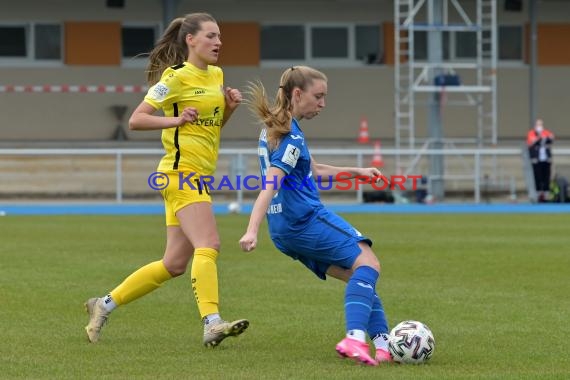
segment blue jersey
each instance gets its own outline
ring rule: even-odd
[[[273,150],[269,149],[266,136],[266,128],[260,134],[258,151],[259,155],[261,176],[266,177],[267,169],[271,166],[277,167],[284,171],[286,175],[281,182],[280,189],[274,197],[267,211],[270,235],[286,235],[303,230],[320,209],[324,207],[321,202],[317,187],[311,171],[311,158],[309,150],[305,142],[304,134],[300,128],[297,121],[293,118],[290,132],[282,138],[277,148]],[[271,177],[266,181],[275,181]],[[265,186],[271,186],[268,182]]]

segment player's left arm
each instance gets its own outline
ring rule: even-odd
[[[222,122],[222,126],[224,126],[231,116],[235,110],[241,103],[243,98],[241,92],[237,89],[229,87],[225,87],[224,91],[225,103],[224,114]]]
[[[342,179],[347,179],[362,176],[371,178],[377,178],[383,175],[380,170],[374,167],[363,168],[355,167],[340,167],[318,163],[311,154],[311,166],[313,177],[320,178],[329,178],[336,179],[338,175],[342,175]]]

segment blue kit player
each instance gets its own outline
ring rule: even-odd
[[[319,199],[318,184],[321,179],[333,179],[342,174],[342,178],[355,177],[379,178],[382,173],[376,168],[338,167],[318,163],[312,158],[299,122],[304,119],[312,119],[324,109],[327,92],[327,78],[322,72],[306,66],[296,66],[287,69],[282,75],[274,103],[268,102],[262,82],[251,84],[248,105],[264,126],[259,141],[260,168],[264,183],[253,207],[246,232],[239,242],[242,250],[249,252],[256,248],[259,227],[266,215],[272,241],[281,252],[299,261],[323,280],[329,275],[347,283],[344,304],[346,324],[346,336],[335,346],[339,355],[369,365],[392,361],[387,345],[388,327],[382,303],[376,292],[376,286],[380,271],[380,263],[371,248],[372,242],[343,219],[325,208]],[[366,338],[367,334],[375,345],[375,352],[371,355]]]

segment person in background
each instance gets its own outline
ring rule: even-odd
[[[219,313],[217,261],[220,244],[209,191],[206,185],[188,186],[179,181],[182,177],[195,172],[194,179],[213,174],[216,168],[221,130],[242,100],[242,95],[238,90],[224,86],[222,70],[216,66],[221,47],[220,30],[214,18],[207,13],[194,13],[173,20],[150,54],[147,77],[150,87],[146,96],[134,111],[128,123],[131,130],[162,130],[162,142],[166,152],[158,166],[157,173],[163,173],[157,183],[169,183],[161,192],[165,202],[166,224],[166,248],[162,259],[148,264],[137,270],[129,276],[119,285],[104,296],[89,299],[85,304],[89,317],[89,323],[85,328],[89,342],[97,342],[109,315],[114,309],[133,301],[157,289],[166,281],[185,273],[191,259],[191,284],[204,326],[203,345],[214,347],[227,337],[240,335],[250,324],[245,318],[226,323]],[[159,109],[163,111],[163,115],[154,115]]]
[[[342,218],[330,211],[321,203],[315,180],[335,178],[341,172],[344,178],[360,176],[372,179],[381,177],[381,172],[376,168],[338,167],[317,163],[311,156],[300,122],[314,118],[324,109],[327,92],[327,78],[322,72],[306,66],[296,66],[286,70],[282,75],[274,104],[269,104],[262,83],[252,84],[249,105],[264,126],[259,139],[259,162],[264,185],[254,204],[247,229],[239,242],[242,250],[249,252],[256,248],[260,223],[267,218],[271,238],[276,248],[286,255],[301,262],[319,278],[325,280],[328,275],[346,282],[344,305],[346,325],[346,335],[335,347],[339,355],[369,365],[392,361],[388,348],[388,326],[381,300],[376,291],[380,270],[380,263],[371,248],[372,242]],[[374,342],[375,352],[371,357],[365,334]]]
[[[549,199],[549,190],[551,175],[552,155],[551,146],[554,140],[554,134],[543,126],[543,119],[537,119],[532,129],[528,131],[526,143],[529,150],[529,154],[533,169],[536,190],[539,202],[543,202]]]

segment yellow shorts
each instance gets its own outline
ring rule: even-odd
[[[189,173],[170,172],[165,173],[168,177],[168,184],[166,188],[160,191],[165,201],[166,226],[180,226],[176,213],[184,207],[191,204],[201,202],[207,202],[211,203],[211,199],[210,192],[206,184],[201,184],[194,182],[200,176],[194,175],[188,181],[180,180],[188,177]]]

